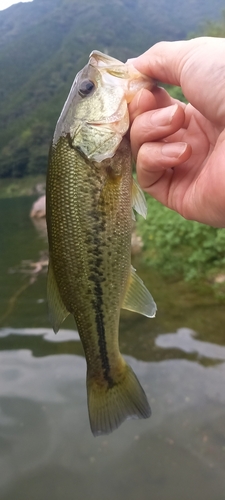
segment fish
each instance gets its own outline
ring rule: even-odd
[[[131,367],[126,362],[119,351],[119,321],[121,308],[137,312],[148,317],[155,317],[156,305],[153,298],[131,265],[131,238],[133,210],[146,217],[147,210],[144,194],[132,176],[132,160],[130,143],[127,134],[129,127],[128,105],[138,90],[144,87],[151,90],[153,82],[134,68],[132,64],[122,62],[98,51],[92,51],[87,64],[76,76],[56,126],[49,154],[46,190],[46,213],[49,247],[49,263],[47,283],[47,296],[50,320],[54,331],[58,331],[65,318],[70,314],[74,316],[87,363],[87,397],[90,425],[93,435],[109,434],[128,418],[147,418],[152,413],[145,393]]]

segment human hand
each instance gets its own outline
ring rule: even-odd
[[[157,87],[151,92],[144,89],[137,94],[130,105],[130,116],[131,122],[130,137],[133,154],[136,160],[138,181],[141,187],[164,205],[178,212],[187,219],[194,220],[217,227],[225,227],[225,39],[203,37],[187,41],[169,42],[160,42],[131,62],[142,73],[162,82],[180,86],[189,104],[185,104],[170,97],[164,89]]]

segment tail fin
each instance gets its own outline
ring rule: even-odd
[[[144,391],[132,369],[124,362],[123,371],[118,380],[109,385],[108,383],[100,384],[95,379],[87,377],[88,404],[90,424],[93,435],[95,436],[103,434],[108,434],[112,432],[121,425],[123,421],[130,417],[137,418],[148,418],[151,414],[151,410]]]

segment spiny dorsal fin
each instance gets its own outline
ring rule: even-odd
[[[47,283],[47,296],[49,312],[49,316],[52,327],[55,333],[57,333],[62,323],[66,318],[69,314],[69,313],[63,303],[61,298],[55,278],[53,268],[50,259],[49,261],[49,265]]]
[[[129,279],[126,294],[121,308],[139,313],[148,317],[155,317],[157,307],[152,296],[145,286],[143,282],[140,278],[136,273],[134,268],[131,265],[131,271]]]
[[[136,179],[133,179],[132,192],[132,205],[136,212],[143,216],[145,219],[147,215],[147,206],[144,194],[140,187],[135,180]]]

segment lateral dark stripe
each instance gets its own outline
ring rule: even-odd
[[[100,356],[104,379],[108,382],[109,387],[113,387],[114,383],[110,373],[110,365],[108,356],[104,322],[103,305],[103,292],[101,282],[104,281],[104,277],[101,268],[103,261],[101,246],[101,238],[105,230],[105,223],[103,210],[100,209],[99,214],[97,211],[97,203],[94,199],[93,195],[93,210],[89,211],[88,215],[92,218],[93,222],[92,228],[92,232],[86,236],[91,240],[90,245],[91,252],[90,265],[91,274],[89,276],[89,280],[94,283],[94,296],[92,303],[95,313],[95,320],[98,339],[99,354]]]
[[[113,386],[113,380],[110,374],[110,366],[108,354],[107,350],[107,346],[105,333],[104,318],[102,306],[103,306],[102,295],[103,295],[102,290],[101,284],[97,276],[98,275],[93,275],[89,278],[94,282],[95,298],[92,302],[95,311],[96,331],[97,329],[99,351],[103,372],[104,378],[108,383],[110,387]]]

